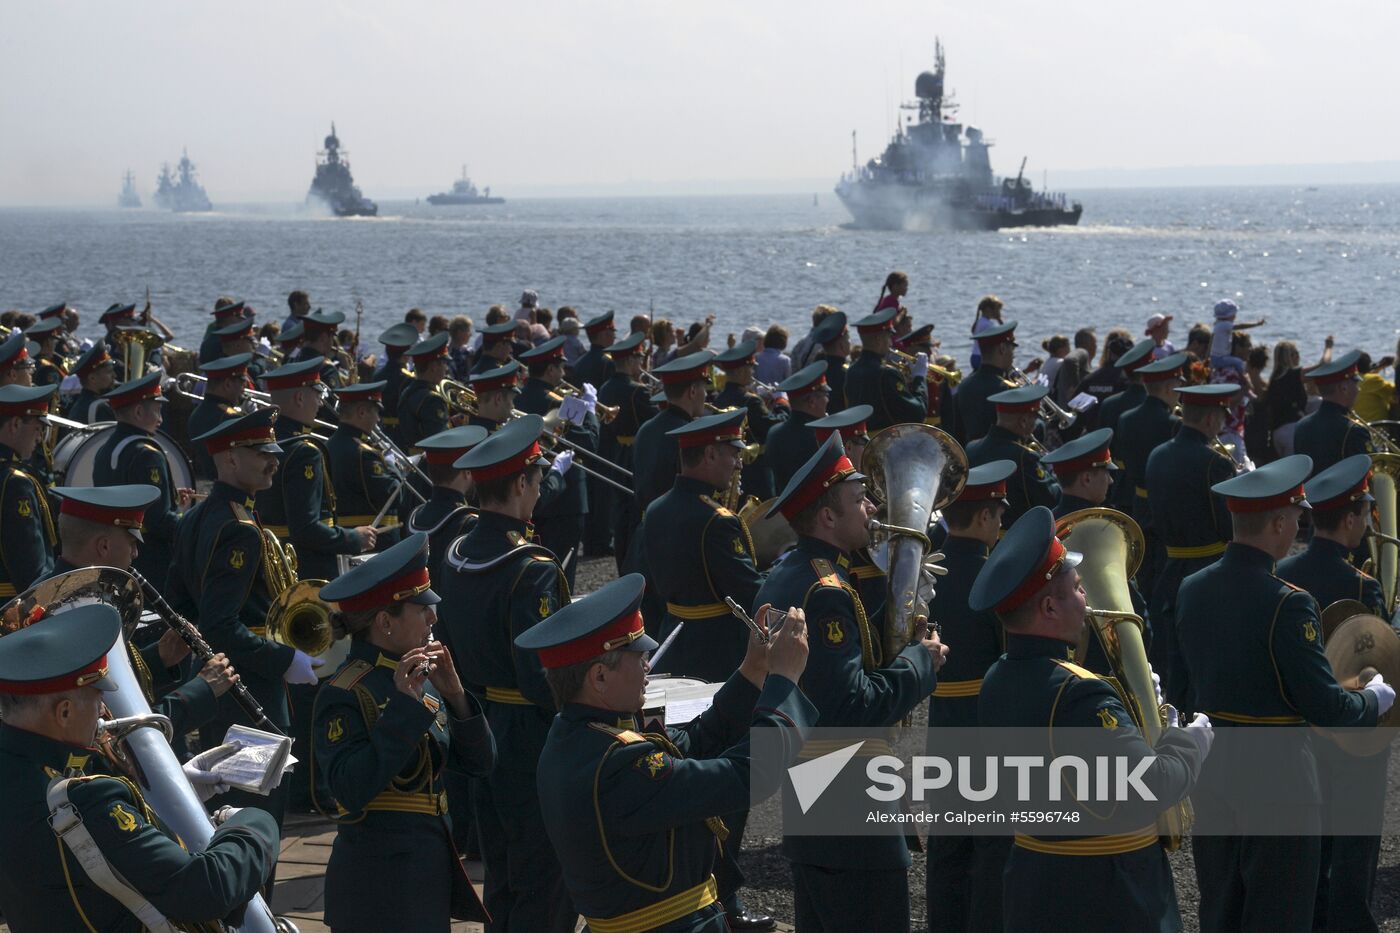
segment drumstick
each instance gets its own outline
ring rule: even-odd
[[[403,485],[403,481],[399,480],[395,485],[384,505],[379,511],[371,523],[371,525],[377,533],[383,529],[379,528],[379,523],[385,516],[390,506],[396,499]]]

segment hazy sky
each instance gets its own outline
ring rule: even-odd
[[[187,145],[213,201],[301,200],[311,179],[314,154],[334,118],[360,186],[372,197],[420,196],[445,188],[466,162],[477,182],[501,193],[704,186],[731,190],[753,182],[829,183],[851,164],[851,130],[857,130],[862,161],[879,152],[919,70],[931,66],[934,36],[942,37],[963,120],[988,131],[996,170],[1013,173],[1024,154],[1032,174],[1089,168],[1363,162],[1400,159],[1398,4],[1378,2],[1127,2],[1120,0],[909,2],[625,2],[621,0],[496,3],[294,0],[273,3],[0,1],[0,205],[112,202],[128,166],[147,197],[162,161],[174,161]]]

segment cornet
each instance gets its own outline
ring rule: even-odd
[[[1050,396],[1046,395],[1040,402],[1040,414],[1042,419],[1053,424],[1060,430],[1068,430],[1074,424],[1078,417],[1078,412],[1068,411],[1055,402]],[[1012,388],[1033,385],[1034,381],[1026,374],[1020,370],[1012,368],[1007,381]]]

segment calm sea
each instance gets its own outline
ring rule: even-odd
[[[309,291],[314,306],[353,312],[356,297],[364,302],[364,334],[373,335],[416,305],[431,314],[469,314],[479,325],[489,304],[514,304],[523,288],[535,288],[549,308],[572,303],[585,317],[613,308],[622,316],[649,310],[683,325],[713,312],[718,336],[777,321],[805,334],[812,306],[825,302],[860,316],[873,307],[886,272],[903,269],[913,282],[906,303],[920,321],[933,321],[945,347],[965,360],[973,308],[981,294],[997,293],[1021,328],[1026,353],[1044,336],[1085,326],[1129,325],[1136,336],[1152,312],[1175,314],[1173,337],[1180,345],[1191,322],[1210,320],[1210,307],[1220,296],[1236,298],[1245,318],[1268,317],[1256,341],[1301,340],[1305,359],[1314,357],[1328,332],[1343,345],[1390,353],[1400,329],[1400,185],[1116,190],[1074,192],[1086,204],[1082,227],[1039,231],[966,234],[855,232],[835,195],[717,197],[513,200],[503,206],[438,208],[410,202],[386,202],[375,219],[312,218],[292,207],[238,206],[200,216],[153,212],[0,210],[0,307],[30,310],[66,299],[85,312],[86,330],[95,330],[95,316],[112,301],[141,302],[149,286],[155,311],[189,346],[195,343],[219,294],[244,298],[270,319],[286,316],[285,295],[295,287]]]

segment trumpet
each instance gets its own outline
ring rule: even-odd
[[[1078,417],[1078,413],[1064,409],[1047,394],[1040,402],[1040,416],[1046,421],[1052,423],[1060,430],[1067,430],[1074,424]],[[1010,387],[1020,387],[1034,384],[1032,379],[1021,370],[1013,368],[1010,372],[1009,377],[1006,381]]]
[[[446,401],[450,411],[460,415],[472,415],[478,412],[478,398],[476,392],[466,385],[451,379],[442,379],[432,391]]]

